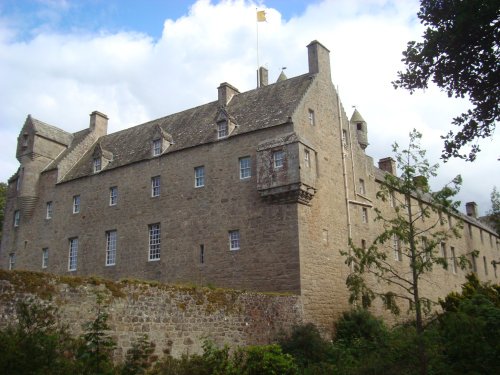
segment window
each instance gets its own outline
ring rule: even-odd
[[[309,108],[308,114],[309,124],[313,126],[315,125],[315,118],[314,111],[310,109]]]
[[[160,259],[161,241],[161,230],[160,225],[161,224],[158,223],[149,225],[149,261],[155,261]]]
[[[74,271],[77,269],[77,265],[78,245],[78,238],[73,238],[69,239],[69,249],[68,270],[70,271]]]
[[[423,236],[422,238],[421,236],[421,240],[423,255],[423,261],[427,262],[431,261],[431,249],[428,249],[428,243],[427,238]]]
[[[79,213],[80,211],[80,195],[77,195],[73,196],[73,214]]]
[[[204,185],[204,166],[200,166],[195,168],[195,187],[203,187]]]
[[[157,140],[153,140],[152,152],[153,156],[157,156],[161,155],[162,151],[162,143],[161,139],[155,139]]]
[[[284,151],[282,150],[276,150],[278,151],[274,151],[272,155],[273,159],[273,163],[274,169],[278,169],[283,167],[284,163]]]
[[[310,154],[309,150],[305,150],[304,157],[305,164],[309,169],[310,165]]]
[[[239,159],[240,177],[240,179],[244,179],[252,177],[251,176],[251,158],[249,157],[243,157]]]
[[[494,248],[493,247],[493,236],[490,232],[489,236],[490,242],[490,247]]]
[[[28,134],[24,134],[23,137],[23,142],[22,146],[25,148],[28,147],[29,140],[29,136]]]
[[[46,203],[46,219],[50,219],[52,218],[53,210],[53,205],[52,201],[50,201]]]
[[[363,195],[365,195],[366,194],[365,183],[364,179],[359,179],[359,193]]]
[[[367,208],[363,207],[362,210],[362,222],[364,223],[368,223],[368,212]]]
[[[468,225],[468,229],[470,238],[471,238],[473,237],[472,226],[469,222]]]
[[[453,219],[451,215],[448,215],[448,225],[449,229],[452,229],[453,227]]]
[[[9,270],[13,270],[15,265],[15,253],[11,253],[10,255],[9,253]]]
[[[17,209],[14,213],[14,227],[18,227],[20,223],[20,211],[18,210]]]
[[[151,178],[151,196],[154,197],[158,197],[160,194],[160,176],[156,176]]]
[[[204,264],[205,261],[204,246],[203,244],[200,244],[200,259],[199,259],[201,264]]]
[[[396,208],[396,198],[395,193],[396,192],[392,191],[390,193],[390,206],[394,208],[395,206]]]
[[[367,246],[366,248],[366,240],[362,239],[361,242],[361,248],[365,250],[366,250]]]
[[[484,239],[483,232],[480,228],[480,239],[482,244],[484,244]]]
[[[474,273],[477,273],[477,268],[476,257],[473,253],[471,256],[472,265],[472,269]]]
[[[396,234],[393,234],[393,245],[394,255],[394,259],[398,261],[402,261],[402,253],[400,241]]]
[[[222,121],[218,123],[218,139],[220,139],[224,138],[228,136],[228,125],[227,121]]]
[[[344,147],[347,147],[348,143],[347,145],[347,132],[344,128],[342,131],[342,143]]]
[[[106,266],[111,266],[116,264],[116,246],[117,234],[116,230],[111,230],[113,231],[107,231],[106,234]]]
[[[445,259],[446,261],[447,257],[447,253],[446,244],[442,242],[441,245],[441,257]]]
[[[229,238],[230,246],[230,250],[239,250],[240,248],[240,235],[239,230],[231,230],[233,231],[229,231]]]
[[[117,203],[118,193],[118,189],[116,186],[109,188],[109,205],[112,206],[116,205]]]
[[[455,249],[454,247],[450,247],[451,256],[451,260],[452,264],[451,263],[453,273],[456,274],[457,272],[457,262],[456,258]]]
[[[357,123],[357,130],[362,130],[362,123]]]
[[[483,256],[484,272],[487,277],[488,273],[487,260],[485,256]]]
[[[44,269],[48,267],[49,251],[49,249],[47,248],[43,248],[42,251],[42,268]]]
[[[101,158],[99,157],[97,157],[93,159],[93,167],[94,173],[99,172],[101,169]]]

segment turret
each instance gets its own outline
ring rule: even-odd
[[[367,124],[357,109],[355,109],[350,121],[351,127],[355,132],[359,145],[364,151],[369,144],[368,142],[367,129]]]

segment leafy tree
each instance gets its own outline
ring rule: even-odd
[[[392,213],[386,214],[379,209],[375,209],[377,222],[382,223],[382,231],[368,248],[356,247],[350,240],[350,251],[342,251],[352,271],[346,281],[351,294],[350,299],[352,303],[359,301],[363,307],[368,307],[376,297],[380,298],[386,307],[396,314],[400,313],[400,303],[405,300],[410,307],[415,318],[416,333],[419,338],[419,353],[421,373],[426,373],[427,362],[423,337],[424,326],[423,315],[430,311],[433,301],[421,294],[421,282],[424,275],[432,270],[437,265],[446,268],[449,261],[457,262],[460,267],[464,268],[469,265],[465,254],[456,259],[448,258],[438,252],[441,243],[451,238],[459,236],[459,221],[450,229],[448,225],[444,225],[447,215],[456,212],[459,202],[454,202],[453,197],[459,190],[461,179],[458,175],[452,182],[437,192],[431,192],[427,184],[428,178],[436,176],[438,165],[431,165],[425,157],[425,152],[420,145],[421,134],[415,130],[410,133],[408,148],[401,150],[398,144],[392,145],[398,165],[401,170],[401,176],[397,177],[387,173],[376,197],[384,201],[391,200],[394,207]],[[390,288],[377,289],[366,282],[367,275],[372,275],[379,281],[386,283]],[[409,262],[409,270],[401,267],[401,260]]]
[[[494,187],[492,191],[490,196],[491,198],[491,208],[487,213],[490,222],[496,230],[499,236],[500,234],[500,192]]]
[[[133,343],[132,346],[127,352],[125,360],[121,373],[123,375],[136,375],[145,374],[147,370],[151,368],[152,365],[158,358],[154,355],[155,345],[153,342],[148,341],[147,335],[144,335],[139,338],[139,340]]]
[[[7,184],[2,182],[0,182],[0,242],[2,237],[2,232],[4,217],[4,213],[5,205],[7,190]]]
[[[463,153],[462,147],[479,139],[492,136],[497,122],[500,118],[500,52],[500,2],[496,0],[421,0],[420,11],[416,14],[426,28],[422,42],[410,41],[402,59],[407,69],[403,72],[398,72],[398,79],[393,82],[394,87],[407,89],[412,93],[417,89],[425,89],[431,80],[451,97],[469,98],[473,108],[453,119],[452,125],[460,127],[458,132],[451,131],[444,137],[444,148],[442,157],[446,160],[452,157],[458,157],[473,161],[480,149],[477,143],[473,144],[468,155]]]

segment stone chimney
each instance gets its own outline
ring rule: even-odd
[[[380,159],[378,163],[379,169],[380,169],[389,173],[393,175],[396,175],[396,161],[391,157],[385,157],[387,158]]]
[[[268,85],[268,70],[264,67],[260,67],[258,71],[259,87],[263,87]]]
[[[474,217],[472,218],[477,218],[477,210],[478,210],[476,202],[467,202],[466,205],[466,212],[467,216]]]
[[[218,88],[218,102],[220,106],[226,106],[232,98],[234,95],[239,94],[239,91],[233,86],[226,82],[220,84]]]
[[[324,75],[331,80],[331,76],[330,59],[329,55],[330,51],[320,43],[316,39],[307,46],[308,50],[309,73],[314,74],[318,73]]]
[[[97,138],[103,136],[107,134],[108,119],[107,115],[97,111],[93,111],[90,115],[90,126],[89,126],[91,130],[95,134]]]

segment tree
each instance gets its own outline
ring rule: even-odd
[[[434,301],[422,295],[420,283],[425,274],[431,271],[435,265],[446,268],[451,260],[464,269],[469,263],[465,254],[456,259],[448,257],[438,251],[441,244],[450,238],[459,237],[460,222],[455,219],[455,226],[444,225],[447,215],[456,213],[459,202],[454,202],[453,197],[459,190],[462,178],[458,175],[452,182],[437,192],[431,192],[427,184],[428,178],[436,176],[438,165],[431,165],[425,157],[425,152],[420,145],[421,134],[414,130],[409,134],[409,144],[407,149],[401,150],[397,144],[392,145],[395,156],[402,173],[400,178],[387,173],[376,198],[386,201],[390,200],[394,208],[392,213],[388,214],[379,209],[375,209],[377,222],[382,223],[382,231],[368,248],[354,246],[351,239],[349,251],[342,252],[352,272],[345,281],[351,293],[350,302],[359,301],[364,308],[370,306],[373,300],[378,297],[382,300],[386,307],[396,314],[400,312],[400,301],[407,301],[415,318],[416,333],[419,338],[419,354],[422,374],[426,373],[427,366],[423,336],[424,327],[423,314],[429,312]],[[366,275],[374,275],[378,281],[386,283],[390,287],[378,290],[370,286],[366,280]],[[402,268],[400,261],[408,260],[410,272]],[[394,254],[394,261],[389,254]]]
[[[496,185],[492,191],[490,196],[491,198],[491,208],[487,213],[488,217],[488,221],[493,225],[499,236],[500,234],[500,192],[496,189]]]
[[[4,211],[6,198],[7,190],[7,184],[2,182],[0,182],[0,242],[2,237],[2,232],[4,217]]]
[[[451,157],[458,157],[473,161],[480,149],[477,143],[479,139],[492,136],[497,122],[500,118],[500,2],[493,0],[421,0],[420,10],[417,15],[423,25],[427,27],[423,36],[423,42],[409,41],[403,55],[403,61],[406,66],[406,71],[398,73],[398,79],[393,82],[394,87],[407,89],[412,93],[417,89],[426,89],[431,80],[451,97],[469,98],[473,108],[452,119],[452,124],[461,128],[458,132],[451,131],[443,137],[444,141],[443,159],[447,160]],[[468,155],[463,153],[462,147],[475,141]]]

